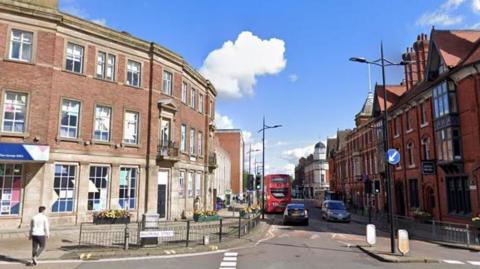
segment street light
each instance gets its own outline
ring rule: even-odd
[[[383,46],[383,42],[381,42],[380,47],[380,51],[381,55],[380,59],[373,61],[368,61],[367,59],[359,57],[353,57],[348,60],[355,62],[370,64],[380,66],[382,71],[382,80],[384,92],[384,99],[383,132],[384,155],[385,175],[387,183],[387,191],[389,212],[390,232],[391,253],[395,253],[395,239],[393,217],[393,201],[392,197],[393,195],[392,184],[390,174],[390,167],[387,161],[388,141],[388,130],[387,126],[388,122],[387,97],[386,81],[385,74],[385,67],[390,66],[394,66],[405,65],[411,62],[409,61],[403,61],[399,63],[394,62],[384,58]]]
[[[282,127],[282,125],[279,125],[269,126],[265,124],[265,117],[263,117],[263,125],[262,129],[259,130],[258,133],[262,132],[262,180],[262,185],[261,183],[262,191],[262,220],[264,219],[265,205],[265,189],[264,185],[265,169],[265,130],[268,129],[272,129]]]
[[[253,152],[259,152],[260,150],[261,149],[256,149],[252,150],[252,146],[250,143],[249,150],[247,153],[249,154],[249,176],[251,173],[251,156]]]

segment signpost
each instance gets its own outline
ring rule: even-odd
[[[397,165],[400,161],[400,153],[395,149],[389,149],[387,152],[387,162],[392,165]]]

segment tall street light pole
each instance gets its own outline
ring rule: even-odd
[[[373,61],[369,61],[364,58],[354,57],[350,58],[350,61],[356,62],[376,65],[381,67],[382,77],[382,81],[384,93],[384,98],[383,102],[384,106],[383,119],[383,134],[384,156],[385,175],[387,186],[387,193],[389,213],[390,231],[390,239],[391,253],[395,253],[395,229],[393,219],[393,186],[390,174],[390,166],[387,161],[387,152],[389,148],[388,142],[389,144],[388,127],[387,128],[388,120],[387,97],[386,81],[385,72],[385,67],[390,66],[406,65],[410,62],[403,61],[399,63],[396,63],[384,58],[383,43],[382,41],[380,47],[380,51],[381,55],[380,59]]]
[[[279,125],[269,126],[265,124],[265,117],[263,117],[263,124],[262,129],[257,132],[262,132],[262,178],[261,182],[262,194],[262,220],[264,219],[265,215],[265,184],[264,180],[265,176],[265,130],[268,129],[272,129],[282,127],[282,125]]]
[[[249,148],[249,152],[248,150],[249,158],[249,176],[251,173],[251,158],[252,152],[258,152],[261,150],[257,149],[252,150],[252,146],[250,143]]]

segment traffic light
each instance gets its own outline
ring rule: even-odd
[[[380,193],[380,181],[378,180],[377,179],[374,183],[374,190],[376,194]]]
[[[247,178],[247,189],[251,191],[254,190],[255,180],[254,176],[250,174],[249,174]]]
[[[259,174],[257,174],[255,178],[255,186],[257,190],[260,190],[261,188],[261,175]]]

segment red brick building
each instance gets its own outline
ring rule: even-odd
[[[215,165],[212,153],[214,105],[216,92],[213,86],[186,63],[182,57],[161,46],[58,11],[56,0],[32,1],[5,1],[0,2],[0,201],[0,227],[16,227],[25,225],[40,205],[45,205],[53,223],[74,224],[91,219],[94,211],[112,208],[123,208],[131,211],[133,219],[139,219],[144,212],[158,212],[163,219],[175,219],[192,214],[194,197],[199,197],[204,207],[212,205],[211,179]]]
[[[405,82],[398,86],[387,86],[390,117],[388,127],[390,137],[389,148],[397,148],[401,154],[401,163],[391,169],[394,188],[394,209],[396,214],[414,217],[418,210],[431,213],[435,219],[448,221],[468,223],[472,217],[480,213],[480,195],[478,191],[478,171],[480,159],[480,131],[479,80],[478,65],[480,61],[480,31],[451,31],[433,29],[428,40],[425,34],[419,35],[413,45],[402,57],[406,61],[414,61],[405,66]],[[381,132],[381,122],[383,107],[383,87],[377,86],[375,91],[372,118],[364,124],[357,127],[349,137],[350,145],[345,149],[337,152],[331,157],[335,160],[336,170],[333,179],[337,190],[347,195],[350,188],[357,188],[351,194],[360,194],[363,198],[361,186],[355,186],[354,178],[368,171],[369,161],[359,156],[357,152],[374,151],[373,145],[377,145],[377,174],[368,174],[368,178],[379,178],[381,183],[380,197],[375,199],[378,209],[386,206],[381,196],[385,197],[385,186],[383,168],[383,148]],[[372,146],[369,150],[368,130],[361,134],[361,129],[373,127],[380,132],[374,137]],[[343,174],[339,173],[339,166],[348,171]],[[357,162],[364,162],[359,173]],[[357,137],[367,136],[358,142]]]
[[[215,134],[218,139],[220,146],[228,153],[230,157],[231,169],[230,183],[231,189],[231,193],[235,195],[239,195],[243,194],[243,156],[244,144],[241,130],[237,129],[218,129]]]

